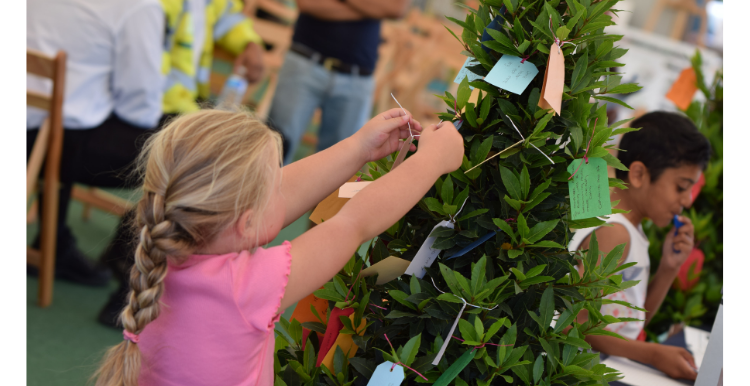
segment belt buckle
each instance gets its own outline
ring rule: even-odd
[[[329,71],[332,71],[333,67],[338,65],[339,63],[340,65],[340,60],[330,57],[328,57],[324,59],[323,64],[322,64],[325,69]]]

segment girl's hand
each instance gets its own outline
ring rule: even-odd
[[[356,133],[352,137],[360,146],[361,150],[366,156],[366,161],[369,162],[378,160],[398,150],[402,144],[399,139],[409,138],[410,134],[409,129],[410,124],[412,133],[417,136],[422,130],[420,123],[412,118],[411,114],[407,110],[406,114],[401,108],[394,108],[375,116],[369,121]],[[412,143],[410,150],[415,152],[416,146]]]
[[[417,154],[423,154],[431,159],[440,166],[443,174],[457,170],[461,165],[464,153],[463,139],[461,135],[455,127],[452,122],[443,122],[437,125],[430,125],[423,130],[419,138],[419,150]]]
[[[664,242],[661,262],[660,266],[671,271],[679,270],[681,266],[686,260],[692,251],[694,244],[694,227],[690,219],[684,216],[677,217],[684,225],[680,226],[676,236],[674,226],[669,232]]]

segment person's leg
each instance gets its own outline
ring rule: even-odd
[[[334,77],[334,83],[325,98],[322,109],[322,120],[317,151],[323,150],[352,135],[364,125],[370,118],[373,100],[374,82],[372,76],[362,76],[336,73]]]
[[[269,114],[268,124],[282,133],[284,137],[285,147],[284,164],[292,163],[300,141],[307,127],[316,108],[320,106],[321,98],[325,89],[326,77],[320,78],[321,69],[311,61],[293,52],[288,52],[279,74],[279,82],[274,96]]]

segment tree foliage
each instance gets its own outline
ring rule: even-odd
[[[464,28],[459,39],[466,55],[479,61],[470,70],[485,77],[502,55],[526,56],[541,71],[521,95],[512,94],[481,80],[460,82],[456,96],[447,92],[441,97],[449,108],[439,118],[463,123],[460,128],[466,148],[462,168],[439,179],[417,206],[368,246],[365,256],[355,255],[343,271],[315,295],[329,300],[332,307],[356,309],[355,317],[366,320],[366,328],[354,331],[351,321],[345,328],[359,348],[352,360],[340,355],[334,369],[309,367],[308,348],[320,344],[313,332],[302,351],[302,327],[326,331],[322,323],[303,325],[283,321],[291,332],[279,332],[276,361],[277,384],[365,385],[382,361],[401,362],[427,377],[426,381],[408,369],[405,384],[434,383],[469,350],[473,356],[454,381],[458,385],[512,384],[517,385],[601,385],[618,378],[615,371],[601,364],[584,339],[586,335],[616,335],[603,327],[622,320],[599,313],[605,296],[636,284],[622,281],[621,271],[632,264],[617,265],[623,248],[617,248],[605,256],[599,253],[595,239],[587,252],[567,252],[571,229],[602,225],[601,219],[571,220],[568,193],[568,163],[585,155],[604,158],[611,167],[625,168],[609,154],[605,143],[624,122],[608,123],[605,106],[596,104],[597,100],[611,101],[605,94],[635,92],[640,86],[620,83],[621,75],[610,70],[627,51],[614,46],[621,36],[604,33],[603,28],[614,23],[609,13],[619,0],[481,0],[479,9],[471,9],[464,20],[451,20]],[[375,264],[391,255],[410,261],[430,234],[437,237],[433,247],[443,251],[422,279],[408,275],[379,286],[374,277],[360,278],[359,271],[363,265]],[[561,116],[537,107],[550,47],[554,40],[551,33],[574,44],[564,44],[565,84]],[[377,179],[391,169],[393,156],[373,163],[363,179]],[[504,19],[485,42],[479,41],[494,17],[501,14]],[[447,335],[465,301],[478,307],[467,306],[453,335],[461,341]],[[445,339],[452,339],[442,359],[435,367],[431,364]],[[489,234],[489,239],[471,251],[456,257],[459,251]],[[580,325],[574,317],[585,308],[590,320]],[[435,227],[441,221],[455,219],[455,228]],[[523,139],[523,143],[486,162],[482,162]],[[472,103],[470,85],[480,90],[478,98]],[[610,186],[623,185],[620,180],[610,179]],[[584,268],[581,274],[575,267],[581,262]]]

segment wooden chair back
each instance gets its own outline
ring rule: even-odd
[[[27,73],[52,80],[52,91],[50,95],[27,89],[27,105],[46,110],[49,114],[40,129],[27,164],[27,203],[37,184],[42,164],[44,161],[43,204],[44,210],[41,215],[40,232],[40,250],[27,249],[27,262],[39,268],[39,284],[38,303],[42,308],[51,304],[53,291],[59,196],[59,179],[63,137],[62,113],[65,83],[66,53],[60,51],[53,58],[35,50],[27,50]]]

